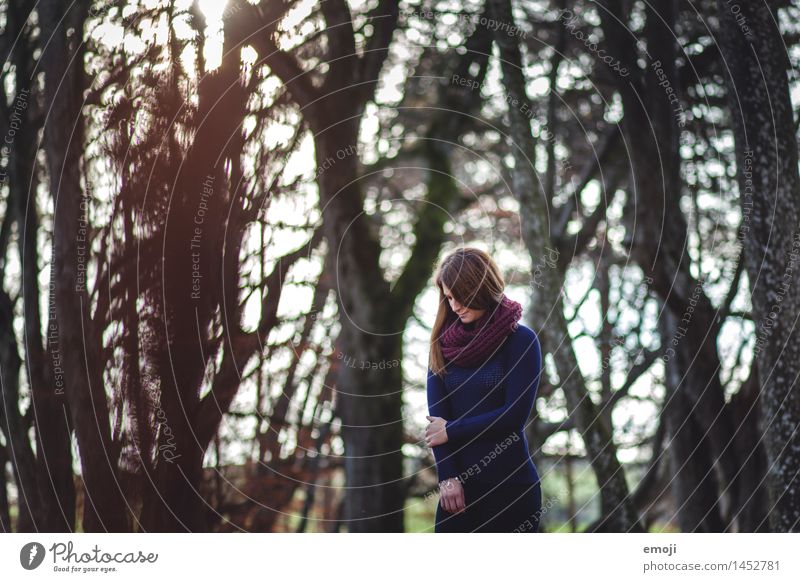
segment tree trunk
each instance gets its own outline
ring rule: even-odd
[[[601,502],[602,521],[596,526],[598,531],[621,532],[641,532],[642,528],[631,500],[623,469],[617,458],[611,428],[592,401],[581,375],[564,317],[561,290],[564,284],[563,273],[553,268],[545,268],[533,273],[538,290],[537,298],[533,303],[533,321],[549,323],[539,331],[544,353],[552,352],[568,404],[579,428],[591,463],[597,479]],[[512,175],[514,192],[520,205],[522,235],[534,266],[548,253],[546,249],[550,237],[547,227],[548,211],[539,188],[534,166],[535,144],[530,127],[530,119],[526,113],[533,111],[525,90],[522,58],[516,37],[506,33],[515,26],[509,0],[488,0],[495,22],[504,23],[495,30],[507,99],[512,153],[515,162]]]
[[[9,25],[20,42],[18,50],[13,51],[15,67],[15,81],[18,97],[30,102],[22,111],[22,118],[10,156],[10,198],[14,203],[14,211],[19,230],[18,242],[22,277],[22,295],[24,307],[24,330],[25,362],[35,422],[37,479],[42,507],[36,529],[47,532],[74,532],[76,496],[73,475],[71,440],[71,428],[68,421],[69,412],[63,386],[58,383],[52,372],[51,359],[47,357],[43,344],[40,304],[41,292],[39,284],[39,228],[38,211],[35,194],[40,184],[36,164],[40,125],[36,120],[40,113],[29,96],[33,91],[31,84],[32,49],[28,37],[23,30],[33,4],[14,0],[9,5]]]
[[[10,507],[8,497],[6,470],[6,466],[9,459],[6,447],[0,444],[0,533],[12,533],[12,528],[10,514]]]
[[[13,312],[11,300],[4,290],[0,290],[0,425],[8,447],[18,491],[18,509],[17,532],[29,532],[38,531],[38,525],[42,519],[42,510],[38,495],[37,479],[34,453],[31,448],[26,424],[19,410],[19,376],[21,364],[13,327]],[[4,463],[1,471],[5,471]]]
[[[769,520],[770,506],[766,480],[768,466],[766,450],[762,441],[762,432],[758,422],[763,418],[760,400],[760,383],[758,375],[758,363],[755,359],[751,366],[750,374],[737,393],[733,395],[730,402],[736,427],[749,427],[749,430],[738,430],[736,437],[736,455],[741,464],[743,491],[753,492],[735,510],[738,514],[738,532],[769,532]]]
[[[741,14],[734,15],[727,3],[719,0],[717,14],[720,20],[721,48],[727,70],[726,83],[736,147],[737,170],[743,221],[739,234],[744,246],[756,332],[755,352],[761,391],[764,439],[767,453],[767,484],[769,495],[769,521],[772,532],[800,532],[800,430],[800,395],[796,383],[800,368],[800,331],[795,324],[800,314],[800,269],[797,264],[800,241],[797,225],[800,221],[800,180],[794,118],[787,74],[789,64],[780,31],[777,27],[778,14],[765,3],[740,3]],[[750,33],[740,27],[737,16],[749,27]]]
[[[360,120],[368,101],[373,98],[378,78],[399,14],[399,5],[391,0],[380,0],[372,12],[376,23],[362,58],[356,52],[352,19],[346,2],[335,0],[321,4],[329,49],[329,69],[319,90],[311,84],[294,57],[278,49],[272,39],[273,26],[282,11],[277,3],[253,7],[240,0],[231,20],[245,38],[257,37],[256,47],[272,70],[280,77],[314,133],[317,167],[321,170],[318,181],[325,239],[334,258],[332,264],[341,322],[339,374],[337,380],[337,413],[342,421],[342,434],[345,441],[347,485],[342,520],[350,532],[403,532],[404,483],[403,478],[402,378],[400,370],[402,331],[396,306],[406,302],[391,302],[390,287],[379,264],[381,251],[375,221],[366,214],[359,179],[358,138]],[[417,274],[418,266],[415,261],[410,272]],[[404,282],[401,289],[412,288]]]
[[[689,367],[692,356],[679,346],[677,352],[665,365],[665,400],[663,414],[666,425],[667,449],[670,471],[670,483],[675,503],[675,513],[682,532],[722,533],[725,529],[719,505],[717,480],[708,441],[707,427],[699,424],[690,404],[691,400],[684,394],[687,389],[686,382],[682,381],[681,371]],[[658,323],[661,333],[662,345],[668,345],[671,338],[675,336],[680,321],[669,311],[664,309]]]
[[[218,69],[205,74],[198,86],[197,127],[192,143],[175,174],[175,190],[170,202],[168,215],[164,216],[162,276],[163,292],[157,300],[161,303],[166,337],[156,356],[161,379],[159,430],[156,443],[155,480],[157,491],[147,497],[141,526],[147,531],[207,531],[206,504],[199,493],[205,452],[216,429],[201,432],[200,393],[208,362],[214,355],[211,345],[213,317],[218,307],[224,315],[225,350],[234,343],[234,336],[240,325],[238,282],[241,243],[244,226],[239,219],[242,201],[235,193],[241,178],[242,121],[245,116],[246,97],[239,74],[240,58],[236,40],[227,27],[224,32],[223,58]],[[174,105],[181,102],[179,87],[174,83],[169,86],[169,99]],[[230,378],[231,393],[235,394],[241,378]],[[197,288],[193,287],[193,274],[196,270],[201,276]],[[221,417],[228,406],[217,401]],[[239,370],[246,364],[246,358],[235,363]],[[165,175],[158,177],[166,182],[174,177]],[[200,215],[201,203],[206,205]]]
[[[647,6],[644,34],[648,49],[648,60],[643,70],[637,62],[638,49],[628,27],[630,7],[619,0],[604,0],[601,15],[604,35],[609,54],[618,54],[632,74],[624,78],[611,70],[624,107],[622,126],[629,153],[634,183],[625,208],[626,240],[632,258],[642,270],[651,287],[681,324],[680,333],[670,336],[663,359],[666,367],[679,366],[666,372],[681,380],[682,386],[677,386],[673,397],[687,402],[672,405],[677,410],[691,411],[695,422],[707,435],[712,464],[720,467],[720,472],[679,471],[675,488],[690,492],[712,479],[727,508],[736,507],[746,495],[739,486],[741,478],[733,444],[736,433],[719,376],[720,362],[716,344],[721,322],[717,312],[703,289],[703,279],[697,280],[690,272],[691,259],[688,252],[688,227],[680,206],[683,184],[681,176],[680,137],[684,120],[679,108],[681,91],[676,67],[678,48],[674,34],[678,4],[673,0]],[[696,497],[693,512],[705,516],[721,511],[714,497]],[[693,448],[685,446],[671,448],[671,455],[689,454]],[[680,458],[677,466],[688,466],[692,459]],[[696,518],[690,515],[680,518],[687,524]],[[730,528],[732,516],[728,515],[722,520]],[[702,501],[710,503],[704,509],[696,506]],[[679,503],[680,512],[688,507]]]
[[[342,435],[345,442],[347,485],[343,520],[349,532],[402,532],[404,499],[402,458],[403,428],[401,409],[402,403],[401,353],[402,329],[389,328],[395,320],[391,313],[389,287],[379,266],[379,243],[370,218],[363,211],[363,200],[358,186],[357,147],[358,118],[331,126],[329,130],[316,137],[318,168],[325,168],[325,160],[336,160],[335,165],[322,174],[319,181],[321,205],[323,209],[323,227],[330,250],[335,256],[331,266],[340,309],[342,350],[337,385],[337,411],[342,421]]]
[[[86,289],[86,262],[88,258],[88,197],[84,197],[80,177],[80,162],[83,146],[83,119],[82,108],[84,83],[83,58],[84,22],[88,7],[86,2],[76,2],[67,11],[58,3],[42,3],[39,9],[43,38],[49,39],[42,58],[45,81],[45,111],[49,112],[44,124],[44,142],[49,171],[50,189],[54,202],[53,288],[50,299],[55,305],[57,334],[51,336],[56,343],[52,347],[61,357],[64,387],[77,437],[85,492],[83,530],[89,532],[120,532],[129,530],[128,520],[130,512],[123,495],[117,473],[117,459],[112,452],[109,414],[99,357],[90,312],[90,303]],[[73,28],[72,36],[67,37],[67,28]]]

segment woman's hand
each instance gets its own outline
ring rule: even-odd
[[[450,478],[439,483],[440,497],[440,503],[443,509],[451,513],[462,513],[465,509],[465,498],[462,484],[458,478]]]
[[[445,426],[447,421],[441,417],[429,416],[425,416],[430,422],[426,428],[425,435],[426,442],[428,446],[437,446],[448,442],[448,437]]]

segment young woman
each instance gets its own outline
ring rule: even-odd
[[[522,305],[504,295],[504,281],[496,264],[487,253],[468,246],[451,253],[439,265],[434,278],[440,292],[439,308],[433,327],[427,379],[428,425],[425,432],[426,443],[433,449],[439,479],[440,499],[435,518],[435,532],[538,532],[541,507],[541,489],[538,472],[530,456],[524,429],[534,404],[542,367],[541,349],[536,332],[519,323]]]

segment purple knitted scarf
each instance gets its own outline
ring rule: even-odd
[[[491,356],[506,337],[517,328],[522,312],[521,304],[509,298],[504,294],[500,304],[491,307],[478,319],[466,325],[458,318],[443,331],[439,337],[442,354],[446,362],[461,367],[476,367],[481,365]]]

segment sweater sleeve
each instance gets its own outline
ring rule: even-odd
[[[514,431],[523,427],[527,421],[533,408],[538,388],[542,367],[541,347],[536,333],[528,328],[519,328],[525,331],[513,338],[508,347],[507,368],[504,383],[505,405],[488,412],[448,421],[445,426],[448,437],[448,443],[459,444],[478,438],[497,437],[507,436]]]
[[[440,417],[445,419],[452,418],[451,410],[443,380],[428,368],[427,377],[427,398],[429,415]],[[439,482],[457,476],[459,472],[453,447],[448,443],[431,447],[433,452],[436,463]]]

